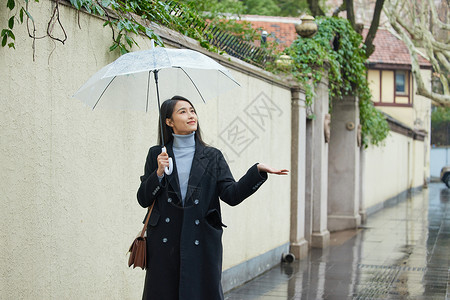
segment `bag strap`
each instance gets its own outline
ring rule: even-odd
[[[156,201],[156,198],[155,201],[153,203],[148,209],[147,217],[141,233],[140,237],[143,238],[146,230],[147,228],[148,223],[152,212],[152,210]]]

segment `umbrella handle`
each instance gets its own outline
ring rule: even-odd
[[[171,175],[173,171],[173,161],[171,157],[169,157],[169,167],[165,167],[165,172],[167,175]],[[162,152],[166,153],[166,147],[162,147]]]

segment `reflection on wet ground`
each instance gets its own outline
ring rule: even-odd
[[[450,249],[450,190],[440,183],[431,183],[429,188],[411,195],[404,201],[369,216],[367,223],[361,229],[331,234],[331,246],[326,249],[312,249],[308,257],[290,264],[282,264],[276,267],[244,285],[226,294],[224,298],[228,300],[271,299],[433,299],[450,299],[450,271],[449,267]]]

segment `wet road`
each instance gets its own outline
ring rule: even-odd
[[[371,215],[361,229],[331,234],[331,246],[326,249],[312,249],[308,257],[290,264],[282,264],[276,267],[244,285],[224,295],[226,300],[305,299],[450,299],[450,190],[441,183],[431,183],[428,188],[410,195],[406,200]]]

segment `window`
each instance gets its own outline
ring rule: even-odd
[[[396,71],[395,74],[395,90],[396,94],[407,94],[406,83],[406,72],[404,71]]]
[[[403,68],[398,69],[384,68],[374,69],[369,69],[367,76],[370,83],[370,87],[372,94],[372,98],[376,106],[412,107],[414,98],[412,92],[414,88],[413,83],[411,80],[411,71]]]

